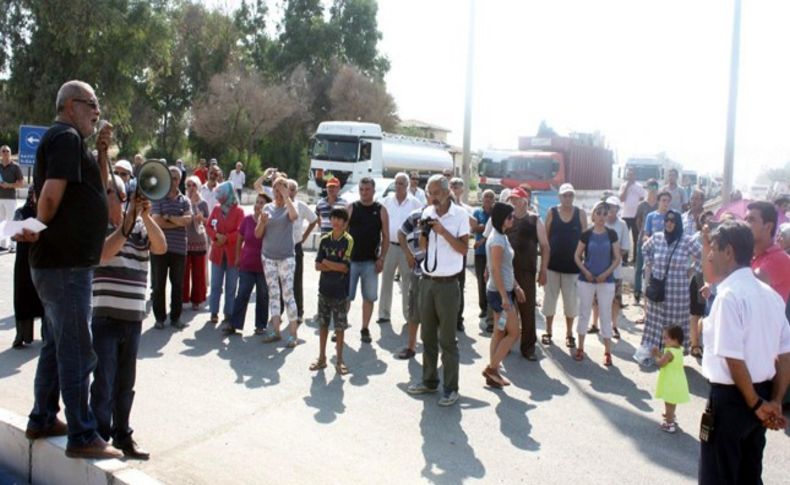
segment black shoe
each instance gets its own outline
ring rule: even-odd
[[[487,311],[481,311],[479,314],[479,318],[486,318],[487,316]]]
[[[613,328],[613,338],[618,339],[618,341],[621,337],[619,330],[617,328]]]
[[[150,457],[150,453],[140,448],[136,442],[130,438],[130,439],[122,443],[113,442],[113,446],[118,449],[122,451],[124,456],[128,458],[139,460],[148,460]]]
[[[179,320],[172,321],[171,319],[171,326],[173,327],[177,330],[182,330],[188,326]]]
[[[494,330],[494,325],[492,324],[487,324],[485,328],[485,332],[489,334],[493,334]]]
[[[12,344],[12,348],[18,349],[24,347],[23,342],[23,340],[21,336],[17,336],[14,340]]]
[[[164,321],[158,320],[155,321],[154,327],[157,329],[164,329],[165,326]]]
[[[337,337],[336,334],[333,333],[331,336],[331,342],[335,342],[337,341]]]
[[[364,343],[371,343],[372,339],[370,335],[369,329],[365,328],[364,327],[361,331],[361,341]]]
[[[376,323],[381,324],[385,324],[390,323],[390,319],[388,318],[380,318],[376,320]]]
[[[596,326],[591,326],[588,330],[588,334],[595,334],[599,333],[599,328]]]
[[[460,320],[457,324],[457,331],[462,332],[466,331],[465,330],[465,327],[463,322],[461,321]]]

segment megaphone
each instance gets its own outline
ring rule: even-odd
[[[159,160],[155,159],[151,159],[143,163],[137,174],[137,189],[141,195],[152,201],[160,200],[165,198],[171,188],[172,177],[167,166]]]

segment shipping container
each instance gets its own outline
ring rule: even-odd
[[[600,146],[596,146],[592,139],[554,136],[555,137],[532,137],[519,137],[519,151],[530,151],[555,152],[561,155],[564,166],[564,181],[570,183],[578,190],[607,190],[612,188],[612,169],[614,161],[612,151]]]

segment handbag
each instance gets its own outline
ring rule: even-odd
[[[651,274],[647,287],[645,291],[645,295],[650,301],[658,303],[665,301],[666,285],[666,278],[673,255],[680,241],[680,238],[675,244],[675,245],[671,252],[665,268],[664,278],[660,279]]]

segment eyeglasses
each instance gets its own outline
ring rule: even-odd
[[[88,100],[76,98],[73,98],[72,101],[85,104],[92,109],[96,110],[100,107],[97,101],[92,100]]]

